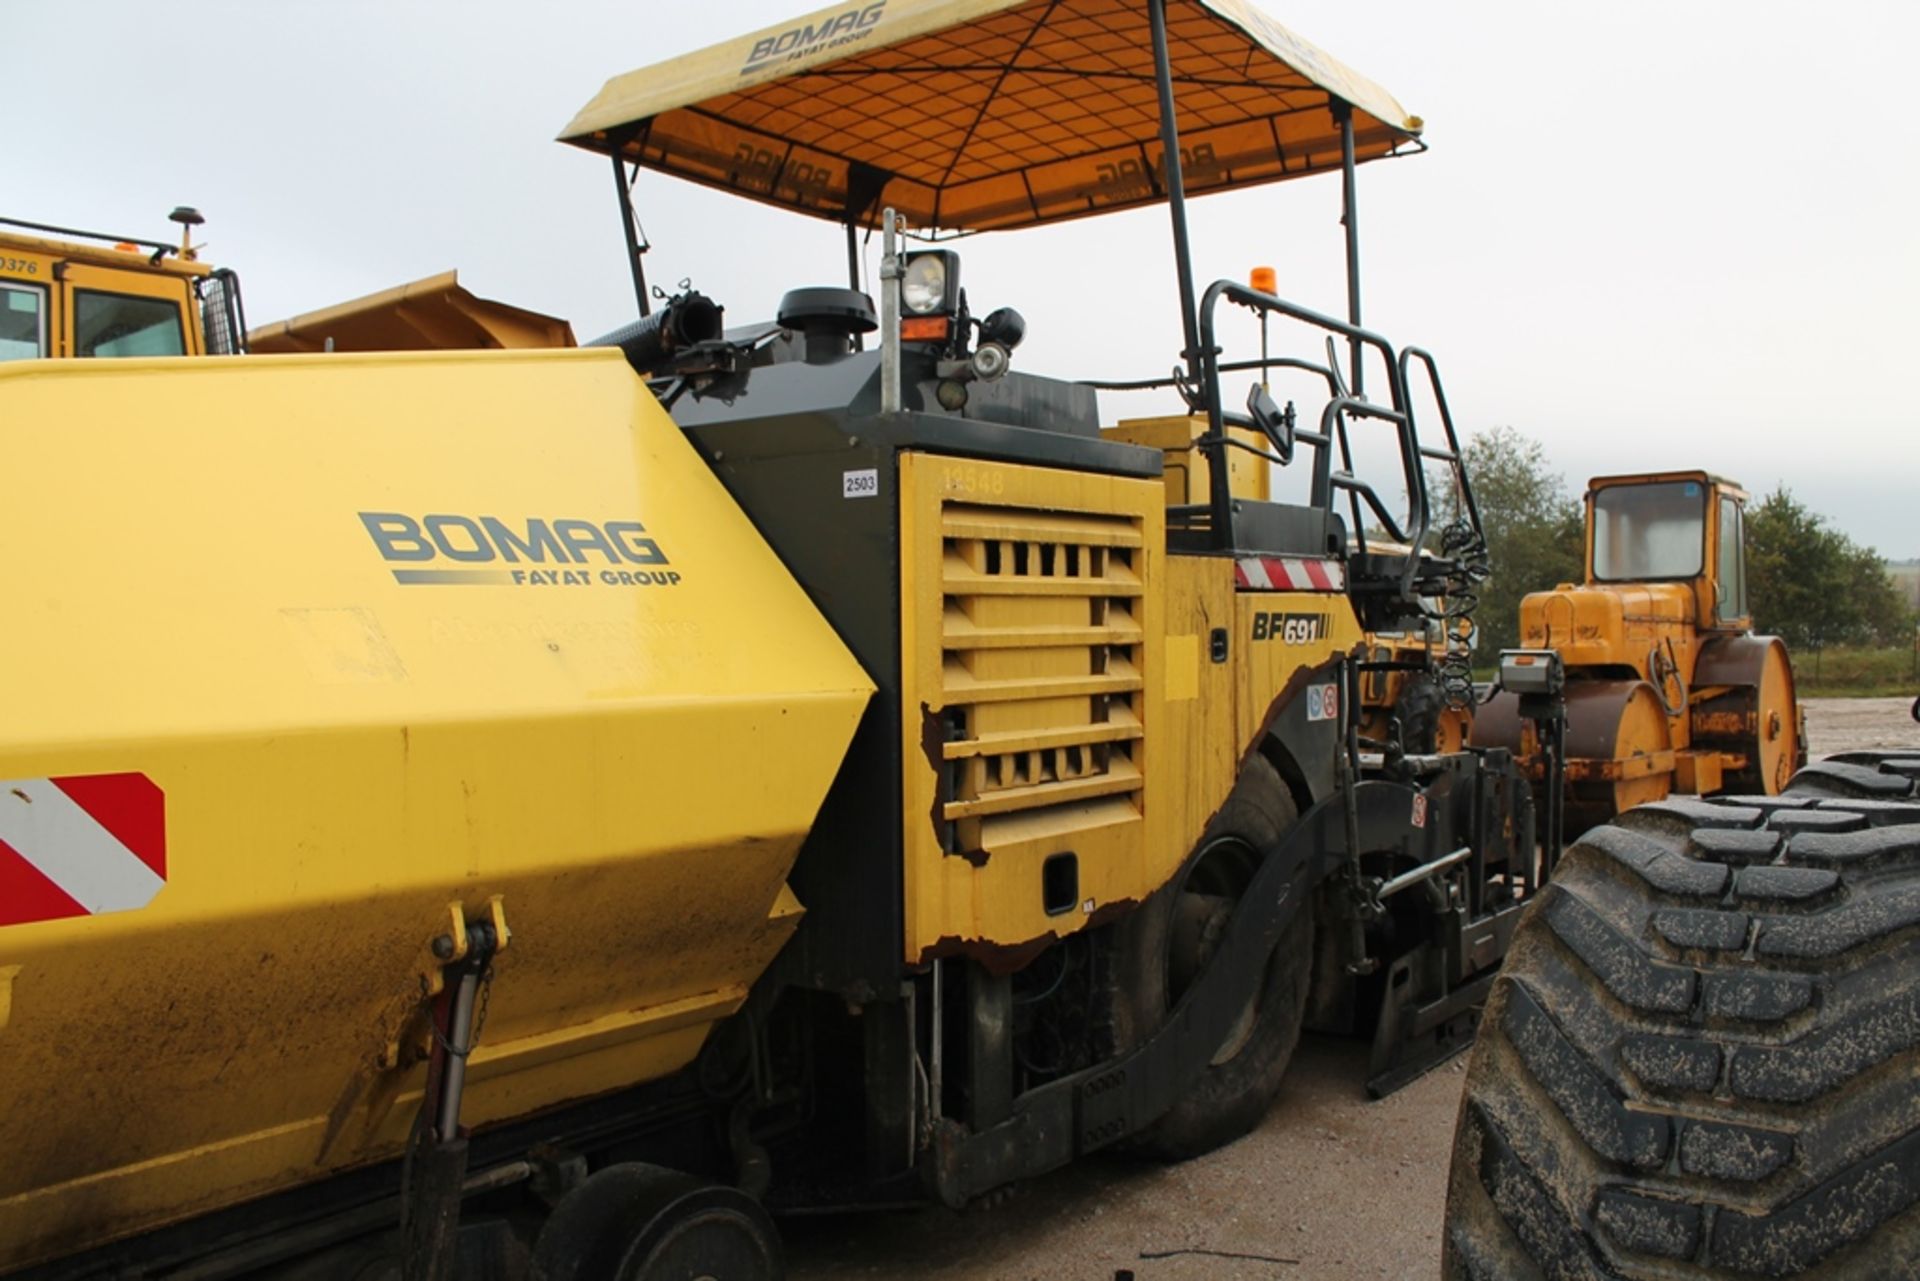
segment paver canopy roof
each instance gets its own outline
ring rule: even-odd
[[[613,78],[562,132],[561,140],[802,213],[872,227],[889,204],[922,232],[960,232],[1027,226],[1164,200],[1154,66],[1146,0],[854,0],[679,58]],[[1186,189],[1191,195],[1339,169],[1340,135],[1329,101],[1339,99],[1353,107],[1357,158],[1363,161],[1417,148],[1421,123],[1383,89],[1241,0],[1167,0],[1167,23]]]

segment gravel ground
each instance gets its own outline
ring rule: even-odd
[[[1172,1167],[1114,1158],[1091,1160],[1017,1188],[1003,1205],[956,1214],[938,1208],[785,1222],[793,1281],[918,1278],[928,1281],[1111,1281],[1125,1268],[1139,1281],[1340,1281],[1381,1278],[1429,1281],[1436,1276],[1449,1151],[1465,1061],[1459,1058],[1380,1103],[1365,1098],[1366,1047],[1358,1042],[1309,1038],[1303,1044],[1279,1102],[1256,1132],[1202,1159]],[[1920,728],[1908,716],[1909,698],[1806,700],[1809,746],[1814,757],[1842,751],[1920,746]]]
[[[1361,1042],[1309,1037],[1303,1044],[1278,1103],[1255,1133],[1202,1159],[1174,1166],[1117,1158],[1092,1159],[1019,1187],[1008,1201],[991,1209],[953,1213],[940,1209],[784,1224],[794,1281],[914,1277],[932,1281],[1111,1281],[1120,1269],[1131,1269],[1138,1281],[1263,1281],[1298,1278],[1430,1278],[1435,1272],[1448,1155],[1465,1060],[1458,1059],[1381,1102],[1369,1102],[1361,1089],[1368,1049]]]
[[[1920,725],[1916,725],[1910,715],[1911,697],[1892,698],[1803,699],[1806,715],[1810,756],[1817,757],[1846,751],[1897,749],[1920,747]]]

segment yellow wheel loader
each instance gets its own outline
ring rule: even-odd
[[[1587,487],[1586,581],[1527,595],[1520,606],[1521,641],[1527,648],[1557,652],[1566,671],[1564,772],[1570,836],[1637,805],[1679,793],[1775,795],[1806,762],[1804,727],[1787,650],[1780,638],[1754,634],[1746,591],[1743,526],[1746,493],[1730,481],[1699,471],[1597,477]],[[1502,690],[1474,713],[1472,742],[1508,748],[1538,777],[1544,777],[1541,735],[1521,712],[1519,695]]]
[[[562,135],[613,169],[641,318],[587,348],[18,362],[0,367],[0,526],[13,549],[0,707],[0,1272],[14,1277],[768,1279],[782,1274],[772,1214],[937,1200],[953,1205],[1117,1144],[1182,1158],[1245,1133],[1273,1099],[1303,1025],[1373,1036],[1372,1088],[1388,1090],[1463,1045],[1537,875],[1530,796],[1508,754],[1407,742],[1396,716],[1359,724],[1360,689],[1381,664],[1438,661],[1425,643],[1379,659],[1368,637],[1421,633],[1481,572],[1473,520],[1435,528],[1425,474],[1438,461],[1473,512],[1451,420],[1415,421],[1413,387],[1440,384],[1433,360],[1360,324],[1355,167],[1421,149],[1419,124],[1381,88],[1239,0],[875,0],[829,9],[610,81]],[[1019,299],[969,300],[949,234],[1011,229],[1150,204],[1168,210],[1179,311],[1178,419],[1106,421],[1096,386],[1021,370]],[[629,190],[642,167],[845,226],[850,288],[797,274],[776,315],[741,323],[691,288],[653,305]],[[1196,289],[1186,244],[1188,196],[1315,174],[1341,174],[1351,294],[1345,319],[1227,280]],[[1226,346],[1230,310],[1281,321],[1315,400],[1278,405]],[[1390,478],[1355,471],[1357,433],[1385,439],[1398,462]],[[859,232],[881,233],[877,305],[857,289]],[[1303,503],[1265,495],[1272,466],[1304,468]]]
[[[169,215],[183,230],[179,245],[111,236],[0,217],[0,361],[50,357],[123,357],[233,354],[244,347],[245,322],[237,278],[231,270],[202,263],[189,237],[205,220],[197,210],[182,205]]]

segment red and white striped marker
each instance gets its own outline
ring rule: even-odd
[[[1237,588],[1245,590],[1309,591],[1345,591],[1344,565],[1336,559],[1261,557],[1239,557],[1235,567]]]
[[[77,916],[142,908],[152,901],[166,882],[164,792],[143,773],[118,773],[0,781],[0,927]]]

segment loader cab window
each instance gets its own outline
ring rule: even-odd
[[[185,350],[180,304],[164,299],[77,289],[74,295],[74,354],[83,357],[119,357],[183,355]]]
[[[1698,481],[1677,481],[1635,485],[1618,485],[1600,489],[1594,496],[1593,573],[1597,581],[1679,580],[1697,577],[1703,568],[1706,507],[1706,488]]]
[[[1744,542],[1741,504],[1733,498],[1723,496],[1719,501],[1719,539],[1716,571],[1717,593],[1716,618],[1723,622],[1731,622],[1747,616],[1744,570]]]
[[[46,293],[40,287],[0,283],[0,360],[28,359],[47,356]]]

